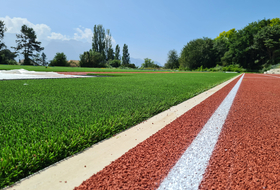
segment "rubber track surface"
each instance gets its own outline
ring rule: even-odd
[[[86,189],[156,189],[164,178],[165,178],[170,170],[188,147],[227,95],[236,83],[240,77],[239,77],[233,81],[222,89],[214,94],[210,97],[193,108],[146,140],[139,144],[134,148],[130,150],[118,159],[113,162],[102,170],[85,181],[78,187],[74,188],[77,190]]]
[[[211,158],[203,180],[200,185],[200,189],[280,189],[280,100],[280,78],[270,77],[262,75],[252,74],[245,74],[244,78],[241,85],[223,128]]]

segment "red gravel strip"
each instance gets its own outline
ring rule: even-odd
[[[194,139],[211,116],[236,83],[240,76],[238,78],[192,109],[187,112],[152,136],[141,143],[107,166],[101,171],[91,177],[87,180],[83,182],[80,186],[75,188],[75,190],[88,189],[154,189],[158,187],[163,179],[166,177],[169,171],[175,164]]]
[[[280,78],[271,77],[251,74],[246,74],[242,82],[234,102],[224,125],[217,144],[211,158],[203,180],[200,185],[200,189],[280,189],[280,112]]]

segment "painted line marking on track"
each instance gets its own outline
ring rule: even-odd
[[[280,77],[276,76],[269,75],[265,75],[263,76],[271,77],[280,78]]]
[[[177,189],[198,189],[202,179],[215,146],[222,128],[229,112],[231,106],[238,90],[245,73],[242,76],[230,92],[217,109],[194,140],[166,177],[158,188],[159,190],[168,189],[172,190]]]

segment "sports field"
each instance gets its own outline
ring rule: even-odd
[[[233,73],[171,73],[169,74],[115,74],[116,77],[103,77],[68,79],[24,80],[4,81],[0,81],[0,91],[1,95],[0,102],[0,144],[1,148],[0,157],[1,159],[0,164],[1,170],[0,175],[1,187],[8,185],[68,156],[72,155],[97,142],[109,137],[177,104],[237,75]]]

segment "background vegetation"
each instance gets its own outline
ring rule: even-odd
[[[167,60],[164,66],[165,69],[196,70],[194,71],[247,71],[262,72],[268,69],[273,65],[280,63],[280,18],[265,19],[250,23],[240,30],[233,29],[221,32],[215,39],[205,37],[192,40],[185,45],[179,55],[175,50],[168,51]],[[79,63],[56,63],[57,55],[49,64],[46,60],[46,54],[39,54],[44,48],[40,46],[41,42],[36,41],[36,35],[33,29],[23,25],[20,34],[17,34],[17,47],[12,47],[16,52],[10,52],[2,41],[4,37],[5,27],[5,23],[0,20],[0,64],[8,64],[13,65],[18,64],[35,65],[72,66],[103,68],[137,68],[134,64],[130,62],[130,56],[128,52],[128,45],[124,44],[121,57],[120,52],[120,46],[117,44],[114,51],[112,44],[112,39],[110,30],[105,28],[101,25],[94,25],[92,41],[92,48],[80,55]],[[162,67],[157,65],[150,59],[146,58],[143,64],[141,65],[141,69],[146,68],[153,69]],[[24,60],[17,62],[13,59],[20,53],[24,55]]]
[[[0,70],[6,70],[19,69],[23,69],[31,71],[36,71],[55,72],[175,72],[174,70],[168,69],[163,69],[143,68],[138,68],[140,69],[132,68],[125,68],[120,67],[116,68],[112,67],[108,68],[100,68],[80,67],[73,67],[55,66],[51,66],[47,67],[43,66],[38,66],[18,65],[8,65],[4,64],[6,65],[0,65]],[[186,72],[184,71],[179,71],[182,72]],[[71,60],[70,63],[71,65]]]
[[[217,64],[229,68],[230,65],[234,65],[235,69],[238,66],[241,70],[245,69],[248,71],[258,71],[280,62],[280,18],[275,18],[273,19],[264,19],[257,22],[253,22],[249,24],[242,29],[238,30],[232,29],[226,32],[222,32],[218,37],[214,39],[204,38],[196,39],[189,42],[182,50],[179,60],[181,69],[193,70],[201,67],[206,68],[211,68]]]

